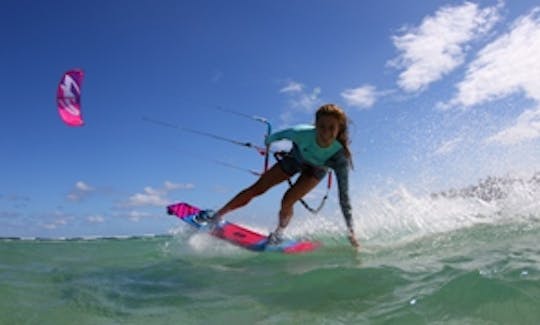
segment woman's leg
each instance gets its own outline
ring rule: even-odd
[[[250,202],[252,198],[262,194],[272,187],[289,178],[288,176],[277,163],[267,171],[252,185],[239,193],[224,206],[216,212],[216,217],[221,218],[225,214],[233,210],[243,206]]]
[[[313,176],[302,173],[292,187],[290,187],[284,195],[282,199],[281,205],[281,209],[279,213],[279,224],[278,229],[287,227],[291,218],[293,214],[293,208],[294,204],[315,187],[320,181],[320,180]]]

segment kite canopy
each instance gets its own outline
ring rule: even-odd
[[[80,69],[73,69],[65,73],[59,83],[57,91],[57,105],[60,116],[65,123],[70,126],[81,126],[84,124],[81,112],[81,89],[84,72]]]

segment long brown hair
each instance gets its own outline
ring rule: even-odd
[[[316,112],[316,122],[323,116],[331,116],[337,119],[339,123],[340,129],[337,136],[337,141],[343,146],[345,154],[351,168],[353,167],[352,156],[349,145],[350,143],[348,128],[349,124],[349,120],[345,112],[338,106],[334,104],[325,104],[319,108]]]

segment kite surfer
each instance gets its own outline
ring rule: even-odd
[[[265,141],[267,145],[278,140],[287,139],[292,142],[292,149],[281,158],[277,163],[264,173],[260,177],[255,183],[241,191],[220,209],[216,211],[204,210],[199,218],[215,222],[220,222],[226,213],[246,205],[255,197],[264,193],[269,189],[298,173],[300,174],[297,180],[285,193],[282,198],[278,224],[275,230],[269,235],[269,244],[279,244],[283,239],[283,233],[293,215],[293,205],[315,187],[325,176],[330,167],[337,176],[340,205],[348,231],[347,236],[352,246],[358,249],[359,243],[355,236],[348,184],[349,176],[349,170],[352,166],[352,158],[349,146],[348,127],[348,118],[344,111],[335,104],[327,104],[320,107],[315,114],[315,125],[300,125],[270,134]]]

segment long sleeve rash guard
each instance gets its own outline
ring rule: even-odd
[[[327,167],[332,169],[335,173],[338,184],[339,200],[341,209],[348,228],[352,229],[353,225],[352,220],[352,210],[350,202],[348,181],[349,165],[343,146],[335,139],[330,146],[323,148],[318,145],[316,139],[316,130],[314,125],[299,125],[294,127],[282,130],[274,133],[267,137],[266,145],[279,140],[287,139],[293,142],[293,146],[291,153],[294,157],[303,163],[318,167]]]

